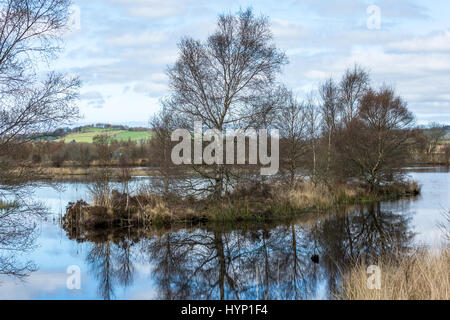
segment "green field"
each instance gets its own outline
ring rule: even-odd
[[[93,138],[97,135],[105,134],[109,136],[110,140],[125,141],[132,140],[130,141],[139,142],[142,140],[147,140],[151,138],[151,132],[147,131],[129,131],[125,130],[109,129],[96,128],[90,127],[92,128],[83,128],[81,132],[71,133],[57,140],[58,141],[63,141],[63,140],[67,143],[73,142],[84,143],[93,143]]]

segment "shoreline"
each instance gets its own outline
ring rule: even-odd
[[[150,167],[135,165],[127,166],[125,167],[117,165],[104,166],[98,165],[91,165],[87,167],[79,165],[74,165],[72,166],[63,166],[59,167],[49,166],[34,166],[35,169],[39,171],[37,178],[44,181],[61,181],[88,177],[107,169],[111,170],[113,176],[119,174],[121,169],[125,168],[129,170],[129,174],[132,178],[148,176],[161,176],[160,168],[156,167]],[[402,170],[410,168],[431,168],[435,167],[444,168],[450,168],[446,163],[413,163],[411,164],[407,164]],[[193,170],[189,168],[181,167],[173,172],[171,175],[178,174],[182,175],[195,174]],[[252,172],[252,169],[248,169],[248,172]]]

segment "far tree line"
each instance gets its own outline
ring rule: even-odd
[[[7,155],[8,159],[20,161],[28,161],[38,165],[43,165],[56,167],[67,166],[84,166],[103,165],[102,161],[105,157],[100,150],[99,145],[107,144],[108,154],[107,160],[112,165],[120,163],[132,166],[146,165],[155,167],[160,165],[158,135],[154,136],[153,141],[118,141],[103,135],[98,135],[93,137],[93,143],[80,143],[68,141],[48,141],[42,140],[32,141],[22,144],[20,149],[13,153]],[[410,150],[410,164],[438,164],[445,165],[449,163],[450,157],[450,144],[445,140],[446,136],[450,131],[450,127],[436,123],[414,127],[414,143]],[[282,160],[282,169],[286,169],[293,165],[294,161],[289,164],[289,158],[293,158],[289,149],[283,148],[290,142],[282,136],[280,153]],[[159,131],[158,127],[146,128],[154,133]],[[53,132],[62,132],[62,129],[58,129]],[[39,134],[39,136],[46,136],[49,134]],[[139,127],[139,131],[144,129]]]

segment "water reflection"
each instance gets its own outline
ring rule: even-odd
[[[68,234],[79,241],[93,241],[85,259],[98,283],[98,294],[104,299],[115,298],[115,288],[131,286],[137,265],[151,265],[152,285],[158,299],[297,299],[332,298],[338,287],[339,272],[357,259],[374,259],[381,254],[393,254],[410,246],[413,236],[409,226],[411,218],[407,215],[383,210],[378,202],[370,205],[362,205],[345,208],[336,213],[323,216],[318,220],[314,217],[298,221],[290,225],[280,225],[269,229],[251,226],[239,229],[231,229],[221,226],[202,228],[173,230],[165,232],[150,230],[141,230],[132,234],[128,230],[83,234]],[[314,255],[319,255],[320,263],[316,265],[310,258]]]
[[[422,194],[417,198],[341,209],[319,219],[305,217],[290,225],[191,227],[175,230],[159,230],[127,228],[101,231],[61,230],[56,216],[65,212],[66,203],[88,198],[89,194],[86,183],[65,183],[63,189],[57,191],[46,183],[36,189],[32,199],[44,202],[55,216],[55,221],[50,217],[47,222],[33,218],[32,210],[23,205],[19,211],[7,213],[1,210],[0,227],[0,298],[50,299],[180,299],[237,298],[262,299],[266,298],[287,299],[331,298],[338,287],[340,271],[356,259],[370,259],[381,253],[392,254],[409,246],[420,244],[432,245],[443,235],[437,224],[444,219],[442,213],[450,207],[449,173],[440,169],[414,170],[409,174],[422,185]],[[67,270],[68,265],[79,265],[82,272],[82,290],[71,291],[66,288]],[[315,253],[321,262],[316,266],[310,259]],[[413,240],[413,231],[418,232]]]
[[[37,269],[34,262],[23,258],[23,255],[32,250],[36,239],[38,235],[37,225],[32,220],[32,215],[29,210],[33,211],[33,208],[27,207],[23,207],[14,202],[10,202],[0,209],[0,275],[12,276],[21,279],[25,277]]]
[[[102,243],[93,244],[92,248],[89,252],[86,259],[89,264],[92,273],[98,281],[99,285],[98,289],[98,293],[103,299],[108,300],[114,298],[114,286],[118,285],[126,287],[133,283],[133,277],[134,267],[131,258],[130,248],[132,243],[127,239],[125,239],[116,244],[109,241]]]

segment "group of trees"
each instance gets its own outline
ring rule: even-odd
[[[93,144],[65,144],[54,142],[31,142],[31,138],[77,119],[78,110],[75,104],[80,83],[78,79],[60,74],[50,73],[45,79],[37,71],[39,58],[50,58],[56,54],[58,40],[65,27],[70,0],[6,0],[2,2],[0,21],[0,146],[1,160],[0,183],[25,182],[24,176],[30,176],[33,170],[16,170],[27,167],[24,163],[50,161],[58,167],[65,161],[74,161],[87,166],[96,160],[115,159],[115,154],[135,165],[137,159],[147,159],[149,165],[160,167],[165,178],[173,167],[170,159],[170,152],[174,144],[169,137],[174,128],[186,128],[193,131],[194,121],[202,121],[203,128],[225,133],[227,129],[276,128],[280,130],[281,172],[291,187],[295,187],[299,174],[308,176],[313,182],[330,184],[354,178],[361,180],[372,190],[397,178],[398,170],[414,150],[419,154],[425,152],[432,159],[443,131],[438,127],[423,131],[413,129],[413,116],[407,109],[406,102],[387,86],[376,88],[371,85],[369,73],[358,65],[347,70],[339,81],[330,78],[301,100],[276,79],[287,62],[286,55],[275,46],[267,17],[256,17],[250,9],[240,11],[237,15],[225,14],[219,17],[216,30],[203,42],[185,36],[179,44],[179,56],[175,64],[168,69],[171,93],[163,102],[163,110],[150,121],[154,137],[149,143],[137,145],[131,142],[113,143],[99,139]],[[218,163],[212,166],[197,163],[191,168],[207,181],[197,188],[219,197],[231,189],[233,185],[249,177],[233,166]]]
[[[179,44],[179,56],[177,61],[168,71],[170,81],[171,95],[163,101],[163,108],[152,130],[159,132],[160,152],[164,154],[163,162],[167,162],[167,150],[172,146],[168,134],[175,128],[186,128],[193,131],[194,121],[202,121],[205,130],[211,129],[224,134],[227,129],[276,128],[280,129],[281,171],[291,187],[295,187],[299,174],[307,176],[315,183],[321,182],[329,185],[351,179],[359,179],[371,190],[375,190],[385,183],[399,178],[399,169],[410,156],[410,151],[415,148],[417,130],[413,130],[414,118],[403,99],[389,86],[372,87],[369,73],[357,65],[347,70],[339,81],[330,78],[322,83],[317,90],[310,93],[302,100],[276,80],[287,60],[285,54],[275,47],[266,17],[255,17],[251,10],[244,10],[235,15],[226,14],[219,17],[215,32],[204,42],[185,37]],[[193,164],[192,168],[210,183],[201,185],[201,189],[215,196],[221,196],[231,185],[242,182],[243,176],[236,173],[236,167],[223,164],[208,166]]]
[[[151,142],[139,143],[132,141],[120,141],[114,140],[112,141],[106,136],[99,135],[94,138],[94,143],[71,143],[48,141],[44,141],[23,143],[20,149],[6,157],[12,161],[24,161],[31,162],[35,165],[45,166],[60,167],[66,165],[73,166],[88,167],[94,165],[118,165],[137,166],[146,165],[150,166],[157,165],[157,161],[152,158],[152,147]]]
[[[431,122],[428,126],[423,126],[419,127],[420,134],[418,138],[417,156],[418,160],[425,162],[434,163],[444,163],[450,166],[450,143],[445,144],[444,140],[446,136],[450,131],[450,127],[435,122]]]

